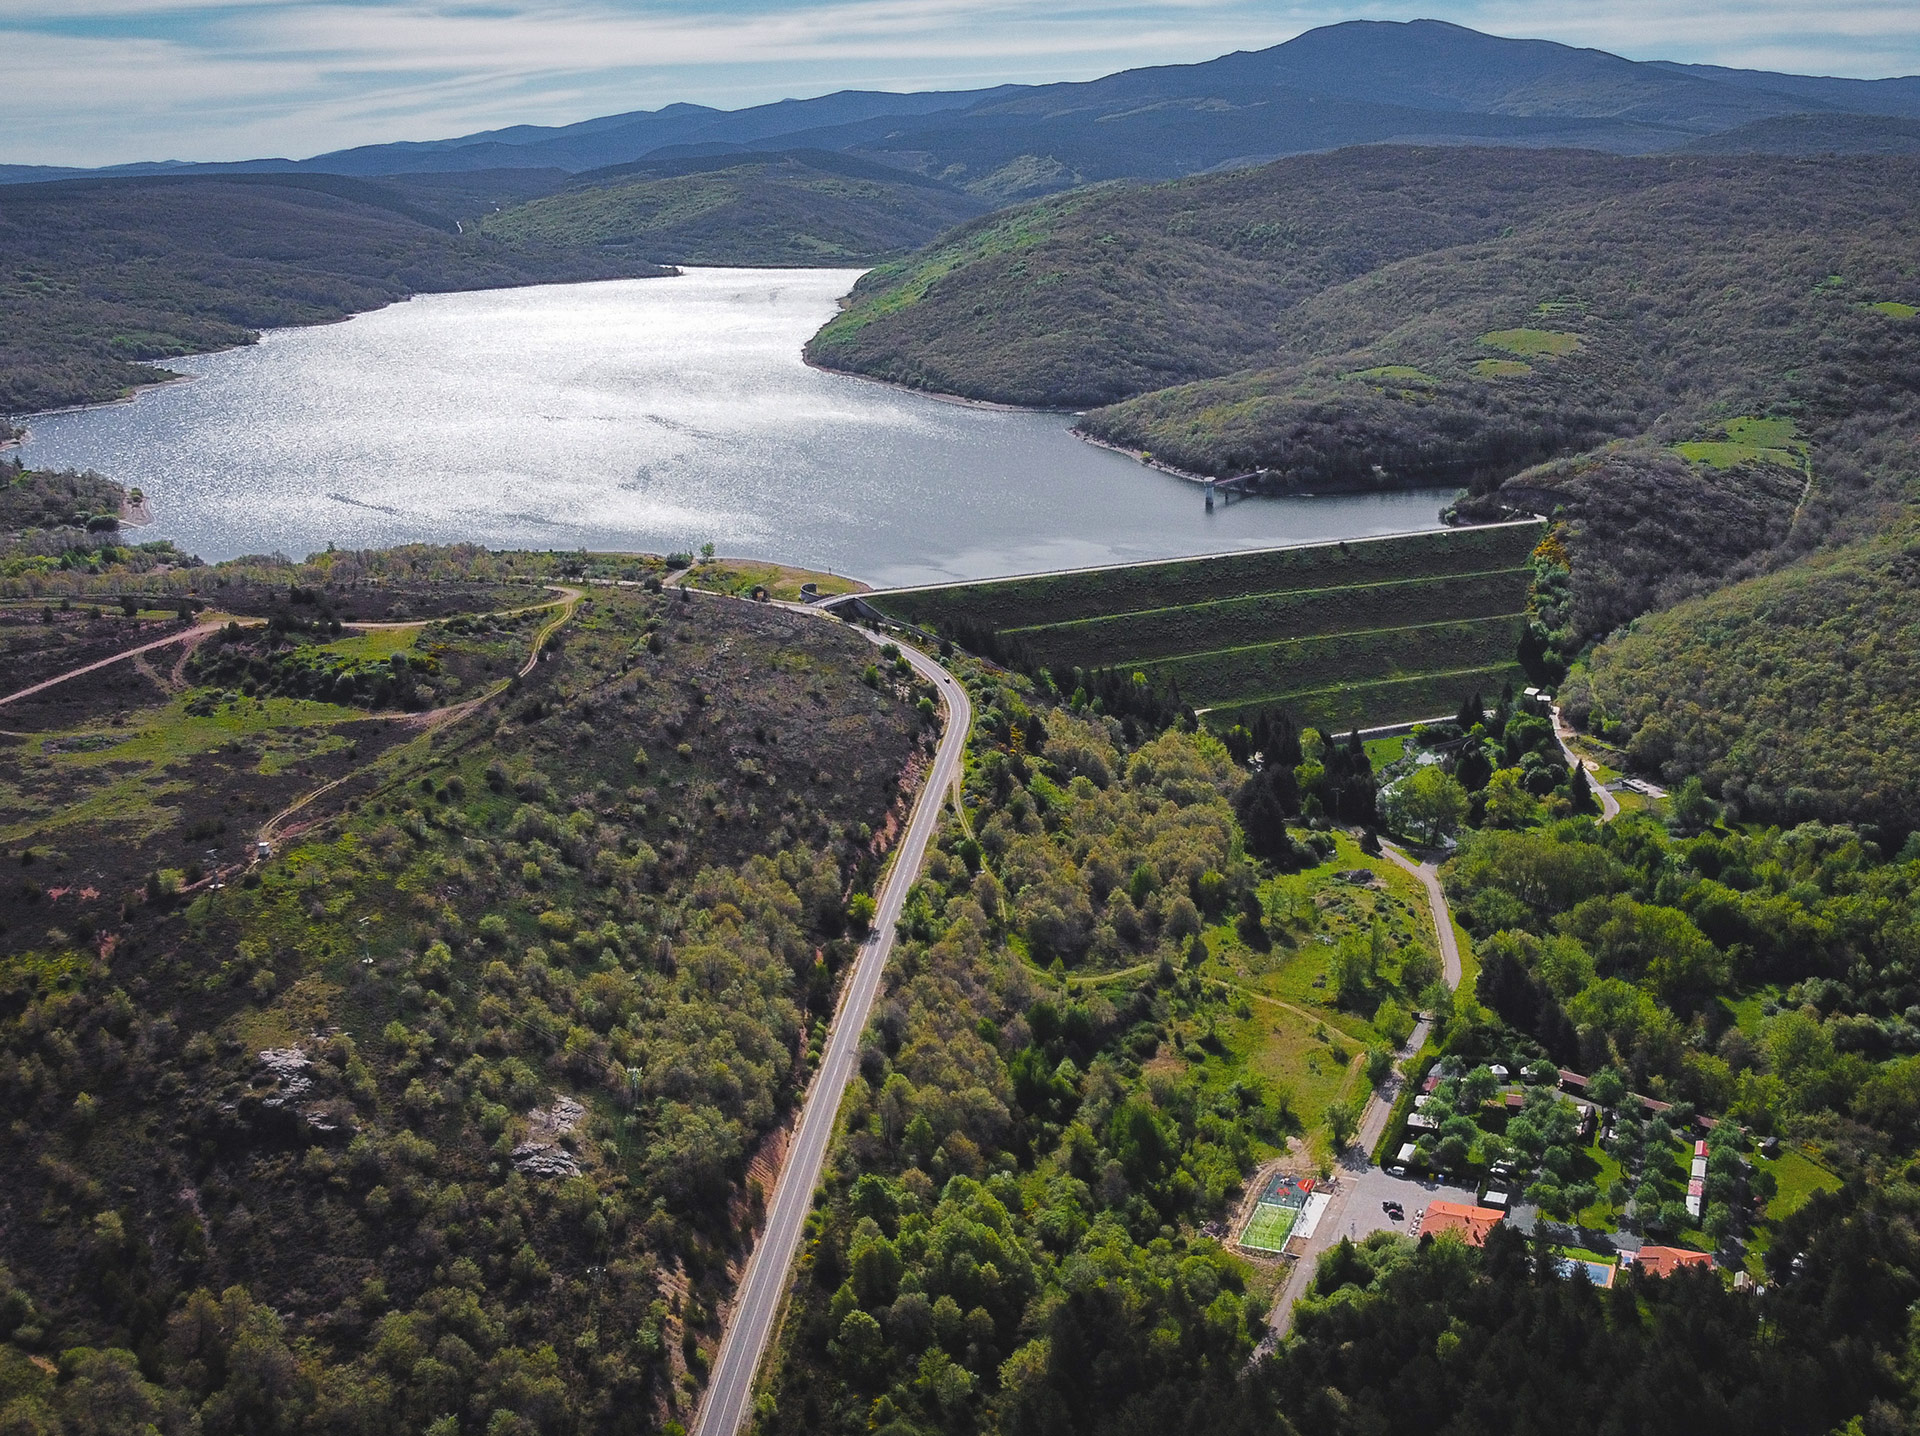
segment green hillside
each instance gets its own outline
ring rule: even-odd
[[[1147,187],[1086,189],[1006,210],[957,231],[912,259],[878,269],[857,285],[852,305],[817,335],[808,352],[818,362],[920,387],[1006,402],[1072,406],[1097,405],[1271,361],[1288,315],[1312,298],[1399,259],[1496,239],[1508,226],[1535,222],[1558,206],[1631,190],[1636,167],[1595,154],[1566,155],[1553,167],[1502,151],[1385,151],[1369,149],[1297,158],[1265,167]]]
[[[690,1420],[766,1185],[765,1147],[805,1093],[841,974],[860,942],[857,918],[934,737],[916,682],[862,678],[874,649],[854,631],[768,606],[659,591],[660,560],[421,547],[284,560],[147,568],[144,555],[101,544],[81,566],[16,562],[0,573],[0,693],[184,631],[173,600],[196,586],[232,618],[206,639],[99,669],[7,703],[0,759],[0,1088],[12,1113],[0,1141],[0,1431],[135,1433],[655,1433]],[[71,486],[31,474],[7,485],[27,522]],[[556,565],[654,582],[553,589]]]
[[[1631,633],[1601,647],[1565,691],[1571,716],[1623,746],[1636,765],[1674,781],[1695,773],[1747,815],[1770,819],[1866,819],[1906,831],[1920,811],[1920,710],[1915,635],[1920,632],[1920,530],[1909,523],[1884,537],[1825,554],[1638,621]]]
[[[910,249],[982,211],[985,202],[946,186],[867,162],[822,152],[795,152],[640,164],[585,178],[593,181],[488,217],[481,232],[513,245],[588,246],[663,262],[794,266],[865,263]]]
[[[1810,483],[1798,457],[1786,452],[1706,442],[1665,448],[1649,443],[1611,445],[1597,451],[1550,461],[1518,474],[1490,494],[1457,505],[1462,516],[1492,519],[1516,509],[1560,516],[1563,541],[1573,556],[1561,644],[1569,653],[1650,611],[1709,590],[1785,541]],[[1813,528],[1803,513],[1797,526],[1806,534]],[[1835,486],[1832,498],[1843,501],[1848,497]]]
[[[1556,523],[1557,554],[1528,607],[1528,664],[1553,677],[1592,650],[1598,709],[1628,732],[1653,722],[1634,759],[1659,772],[1705,771],[1710,791],[1757,813],[1889,813],[1884,756],[1852,735],[1865,713],[1920,705],[1920,655],[1897,588],[1864,584],[1847,596],[1855,626],[1884,644],[1867,707],[1834,716],[1835,742],[1787,732],[1811,698],[1784,699],[1744,658],[1767,630],[1787,576],[1737,587],[1719,601],[1711,641],[1682,612],[1620,645],[1608,638],[1639,618],[1874,535],[1913,510],[1911,454],[1920,435],[1920,326],[1914,323],[1913,233],[1920,224],[1920,158],[1606,157],[1600,155],[1372,147],[1140,188],[1087,190],[1013,209],[958,231],[908,262],[875,270],[810,348],[818,362],[963,395],[1084,406],[1083,433],[1192,472],[1269,471],[1269,485],[1312,492],[1455,483],[1462,520],[1542,514]],[[1289,675],[1258,682],[1250,630],[1338,613],[1344,599],[1320,594],[1209,614],[1226,638],[1185,646],[1164,618],[1140,623],[1137,653],[1097,625],[1080,634],[1104,662],[1230,651],[1238,657],[1166,667],[1190,701],[1218,707],[1282,696],[1306,713],[1348,677],[1305,688],[1325,646],[1266,655]],[[1390,650],[1373,645],[1369,708],[1441,710]],[[1456,589],[1435,602],[1431,623],[1494,617]],[[1679,760],[1662,749],[1663,722],[1686,736]]]
[[[1315,545],[968,584],[886,591],[868,597],[881,610],[925,627],[987,644],[1023,665],[1048,668],[1062,683],[1074,669],[1137,672],[1184,702],[1220,714],[1283,708],[1301,722],[1346,727],[1428,717],[1457,708],[1463,695],[1523,680],[1516,658],[1532,573],[1528,560],[1544,529],[1525,522],[1374,540]]]
[[[1485,488],[1534,462],[1670,422],[1691,429],[1728,415],[1798,407],[1810,437],[1905,371],[1920,340],[1869,304],[1904,292],[1920,198],[1920,160],[1621,159],[1591,154],[1365,148],[1151,187],[1084,191],[1011,210],[961,230],[911,261],[874,271],[809,349],[818,363],[972,397],[1093,408],[1082,425],[1092,435],[1199,472],[1267,465],[1308,488],[1453,481]]]

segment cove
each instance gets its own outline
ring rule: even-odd
[[[424,542],[558,549],[673,551],[699,547],[852,574],[878,584],[923,583],[1435,528],[1448,491],[1253,499],[1206,511],[1198,487],[1071,437],[1069,415],[974,408],[806,367],[799,353],[859,271],[703,269],[667,278],[424,296],[335,325],[268,332],[256,346],[167,362],[192,380],[147,391],[125,403],[33,417],[23,455],[30,467],[91,467],[147,492],[157,521],[129,538],[168,538],[207,558]]]

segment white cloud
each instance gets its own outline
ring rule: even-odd
[[[1870,0],[1818,6],[1795,0],[1697,0],[1682,10],[1663,0],[1501,0],[1308,6],[1240,0],[1070,0],[1041,7],[1024,0],[765,0],[732,8],[624,0],[503,0],[493,4],[406,0],[0,0],[0,49],[17,84],[0,161],[92,164],[163,156],[217,159],[321,150],[400,138],[427,138],[517,123],[555,123],[686,99],[729,107],[839,88],[954,88],[1003,82],[1086,78],[1130,65],[1186,61],[1276,43],[1314,25],[1350,18],[1402,19],[1431,14],[1492,31],[1596,46],[1632,56],[1835,73],[1878,74],[1920,71],[1920,7]]]

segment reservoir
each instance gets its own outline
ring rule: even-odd
[[[424,296],[332,326],[271,331],[256,346],[167,362],[192,380],[149,390],[127,403],[33,417],[24,456],[29,466],[92,468],[147,493],[157,521],[129,538],[168,538],[208,559],[430,541],[548,549],[689,551],[711,541],[719,551],[851,574],[878,584],[919,583],[1435,528],[1449,491],[1252,499],[1206,511],[1199,487],[1071,437],[1071,416],[964,406],[806,367],[800,351],[858,277],[858,270],[702,270],[670,278]]]

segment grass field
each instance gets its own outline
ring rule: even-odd
[[[1239,1238],[1239,1244],[1251,1250],[1278,1253],[1282,1251],[1297,1219],[1298,1212],[1293,1208],[1260,1201],[1255,1207]]]
[[[841,594],[859,591],[864,585],[848,577],[760,561],[724,558],[697,565],[684,580],[692,588],[749,597],[755,588],[765,587],[773,600],[798,601],[802,584],[813,583],[821,594]]]
[[[399,627],[365,629],[350,636],[320,646],[325,652],[346,658],[380,661],[389,660],[393,654],[412,650],[425,627],[423,623]]]
[[[1344,377],[1369,381],[1397,381],[1405,383],[1432,385],[1438,382],[1436,378],[1413,366],[1395,364],[1374,367],[1350,373]]]
[[[1300,722],[1337,728],[1426,717],[1453,710],[1470,691],[1496,692],[1508,681],[1525,682],[1514,658],[1540,525],[1529,522],[945,586],[881,591],[869,600],[890,614],[938,631],[988,630],[1024,660],[1063,677],[1074,668],[1136,670],[1222,723],[1267,707],[1284,707]]]
[[[1796,424],[1792,419],[1744,417],[1729,421],[1724,427],[1725,439],[1685,442],[1674,445],[1674,451],[1690,461],[1726,470],[1745,463],[1769,463],[1788,468],[1800,468],[1807,451],[1807,444],[1797,436]]]
[[[1349,836],[1338,834],[1332,859],[1301,873],[1274,877],[1260,887],[1263,921],[1256,929],[1233,920],[1209,925],[1203,935],[1208,956],[1190,971],[1208,995],[1207,1012],[1176,1023],[1176,1040],[1162,1046],[1153,1063],[1163,1072],[1183,1074],[1212,1097],[1232,1092],[1240,1083],[1274,1090],[1310,1133],[1319,1126],[1330,1104],[1363,1094],[1365,1053],[1381,1039],[1369,1019],[1379,1000],[1390,996],[1411,1007],[1400,981],[1408,954],[1436,950],[1424,896],[1413,879],[1383,859],[1367,858]],[[1364,999],[1340,1006],[1332,973],[1340,939],[1371,936],[1377,926],[1383,942],[1377,981]],[[1338,875],[1360,867],[1375,872],[1383,887],[1351,884]],[[1256,1143],[1257,1159],[1277,1151]]]
[[[1340,1082],[1352,1053],[1379,1039],[1368,1018],[1379,998],[1394,997],[1405,1006],[1414,1007],[1416,995],[1405,991],[1399,979],[1406,957],[1418,952],[1437,957],[1437,947],[1424,894],[1414,879],[1384,858],[1370,858],[1343,832],[1330,859],[1317,867],[1268,879],[1259,892],[1265,917],[1261,933],[1250,936],[1236,923],[1209,925],[1204,934],[1209,955],[1201,974],[1247,996],[1254,1018],[1272,1024],[1288,1018],[1325,1031],[1316,1060],[1303,1068],[1312,1076]],[[1343,938],[1370,938],[1377,926],[1385,948],[1370,1001],[1342,1008],[1336,1000],[1334,961]],[[1361,886],[1344,881],[1338,873],[1365,869],[1381,886]]]
[[[1755,1167],[1771,1170],[1777,1183],[1777,1193],[1767,1205],[1766,1219],[1777,1224],[1800,1209],[1818,1191],[1837,1191],[1842,1185],[1841,1179],[1802,1152],[1783,1145],[1780,1156],[1775,1160],[1756,1159]]]
[[[1404,755],[1408,735],[1403,734],[1395,736],[1365,740],[1365,748],[1370,761],[1377,770],[1400,760]]]
[[[1563,356],[1576,352],[1582,344],[1581,336],[1569,333],[1528,328],[1520,328],[1490,332],[1481,336],[1480,343],[1521,356]]]

